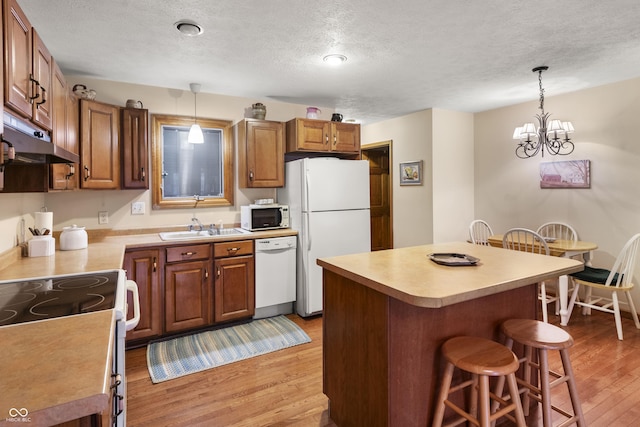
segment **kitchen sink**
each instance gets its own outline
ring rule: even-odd
[[[160,238],[164,241],[189,240],[199,239],[214,238],[222,236],[228,236],[235,235],[248,234],[251,232],[237,228],[226,228],[224,229],[216,229],[211,233],[207,230],[198,231],[198,230],[177,231],[171,232],[160,232],[159,234]]]

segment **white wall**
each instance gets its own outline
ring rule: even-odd
[[[392,179],[394,247],[403,247],[437,242],[466,240],[468,236],[468,225],[473,218],[474,186],[473,114],[436,109],[432,109],[362,127],[362,145],[388,140],[393,140],[393,147],[391,171]],[[399,186],[399,162],[423,160],[423,186]]]
[[[394,164],[390,166],[392,176],[393,196],[393,224],[394,248],[411,246],[429,243],[433,241],[433,216],[431,174],[432,110],[425,110],[405,116],[361,127],[361,144],[365,145],[387,140],[393,140],[393,152],[392,156]],[[423,186],[399,186],[399,162],[424,160]]]
[[[433,157],[432,165],[433,201],[433,243],[468,240],[468,225],[473,220],[474,206],[474,150],[473,127],[473,114],[433,109]]]
[[[513,129],[526,121],[533,121],[537,111],[538,101],[475,114],[475,216],[487,220],[498,234],[512,227],[521,226],[535,229],[544,222],[556,220],[567,222],[577,230],[581,239],[597,243],[599,248],[594,254],[594,265],[598,267],[610,267],[624,244],[631,236],[640,231],[640,134],[637,130],[640,116],[640,79],[626,81],[563,95],[545,97],[545,110],[555,118],[572,121],[576,130],[573,139],[576,145],[574,152],[568,156],[550,156],[520,159],[514,155],[516,142],[511,139]],[[564,160],[591,160],[591,189],[539,189],[539,163]],[[640,289],[635,289],[634,299],[640,301]],[[635,276],[640,277],[638,269]]]
[[[14,194],[0,194],[0,253],[4,252],[14,247],[22,241],[20,219],[25,219],[25,227],[30,227],[34,225],[35,212],[40,211],[44,204],[44,195],[41,193],[18,193]],[[31,236],[30,232],[26,229],[26,239],[28,240]]]

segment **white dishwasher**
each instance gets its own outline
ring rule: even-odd
[[[256,308],[254,318],[263,318],[283,314],[293,313],[293,304],[296,299],[296,258],[297,236],[281,237],[255,240],[255,298]]]

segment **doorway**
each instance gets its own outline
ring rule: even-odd
[[[361,149],[362,158],[369,161],[370,189],[371,242],[371,250],[375,251],[393,248],[392,195],[391,166],[392,140],[367,145]]]

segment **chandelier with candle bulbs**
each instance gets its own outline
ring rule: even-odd
[[[520,158],[529,158],[541,153],[543,158],[545,151],[553,155],[567,155],[573,152],[574,145],[569,136],[574,130],[573,125],[569,121],[563,122],[556,119],[548,121],[550,113],[545,113],[544,108],[544,90],[542,84],[542,72],[548,70],[548,66],[539,66],[531,70],[538,73],[540,96],[540,102],[539,109],[542,111],[536,115],[538,126],[533,123],[526,123],[522,126],[516,128],[513,135],[513,139],[520,140],[516,149],[516,155]]]

